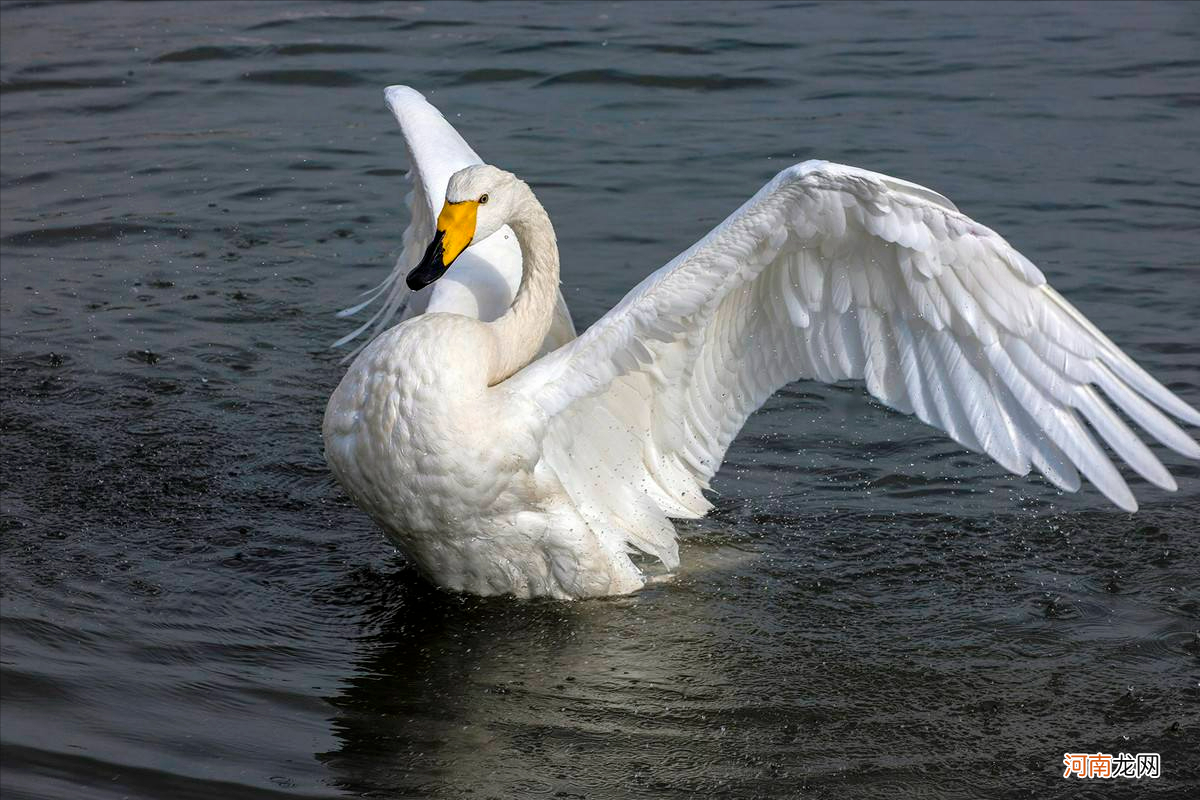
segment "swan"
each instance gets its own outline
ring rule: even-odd
[[[1152,378],[1049,285],[1040,270],[998,235],[928,188],[862,169],[812,159],[783,170],[705,237],[646,278],[589,329],[546,352],[544,344],[559,315],[559,255],[552,222],[528,185],[509,172],[477,162],[451,170],[444,189],[426,183],[424,199],[442,199],[423,254],[408,261],[407,288],[416,293],[451,279],[469,250],[509,230],[522,259],[516,295],[497,318],[430,306],[377,336],[358,354],[329,400],[322,426],[327,462],[346,491],[435,584],[459,592],[571,599],[631,593],[651,579],[629,556],[636,551],[654,557],[668,573],[680,563],[672,518],[700,518],[711,506],[703,493],[744,421],[777,389],[793,380],[863,380],[870,394],[891,408],[913,415],[1020,476],[1035,468],[1062,491],[1077,491],[1083,475],[1120,508],[1133,512],[1138,504],[1112,460],[1085,426],[1084,421],[1134,470],[1161,489],[1175,490],[1173,477],[1114,409],[1187,458],[1200,458],[1200,445],[1168,416],[1200,426],[1200,413]],[[410,88],[388,88],[391,107],[424,101]]]

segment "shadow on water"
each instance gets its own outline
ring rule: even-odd
[[[332,772],[339,787],[358,796],[433,796],[446,791],[487,794],[503,789],[508,796],[539,796],[576,774],[547,774],[540,756],[566,733],[566,705],[575,713],[585,713],[576,695],[581,676],[604,675],[606,681],[625,683],[646,670],[646,663],[629,663],[624,647],[611,648],[606,629],[621,615],[637,612],[637,597],[578,603],[466,597],[435,590],[412,567],[402,566],[390,573],[373,575],[356,593],[371,619],[372,630],[358,642],[363,653],[345,687],[328,701],[339,711],[331,725],[340,747],[317,756]]]

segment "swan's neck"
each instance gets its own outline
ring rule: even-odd
[[[514,232],[521,251],[523,264],[522,278],[511,308],[502,316],[490,324],[497,345],[489,377],[489,385],[500,383],[529,363],[537,354],[552,323],[557,301],[559,281],[559,255],[553,227],[544,209],[530,191],[528,197],[509,224]]]

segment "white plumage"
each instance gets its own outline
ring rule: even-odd
[[[492,167],[470,167],[450,179],[452,204],[490,193],[492,203],[479,206],[478,237],[509,224],[524,256],[524,277],[513,308],[492,324],[481,313],[427,314],[392,328],[357,359],[330,402],[324,430],[330,464],[349,493],[442,586],[482,593],[576,597],[633,591],[645,580],[627,556],[632,547],[655,556],[670,570],[679,564],[671,517],[700,517],[710,506],[702,494],[748,415],[789,381],[863,379],[873,397],[942,430],[968,449],[985,452],[1017,475],[1036,469],[1064,491],[1078,490],[1081,472],[1119,507],[1134,511],[1137,503],[1113,461],[1084,425],[1086,420],[1113,452],[1154,485],[1173,491],[1176,483],[1151,450],[1129,429],[1114,407],[1159,441],[1188,457],[1200,458],[1200,446],[1167,415],[1200,425],[1200,415],[1146,373],[1046,283],[1041,271],[996,233],[963,215],[943,196],[911,183],[847,166],[811,160],[784,170],[706,237],[647,278],[585,333],[535,360],[559,308],[557,247],[548,220],[526,185]],[[387,90],[419,170],[430,175],[406,106],[433,110],[410,88]],[[414,224],[432,229],[433,211],[414,201]],[[419,246],[406,238],[406,266],[417,263]],[[450,129],[438,114],[432,137]]]

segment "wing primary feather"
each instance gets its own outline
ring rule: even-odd
[[[1200,426],[1200,412],[1182,401],[1131,359],[1056,291],[1047,285],[1041,288],[1046,295],[1081,328],[1103,346],[1101,359],[1132,386],[1160,407],[1192,425]]]
[[[1098,363],[1093,366],[1097,373],[1097,383],[1113,402],[1144,429],[1164,445],[1189,458],[1200,459],[1200,444],[1181,429],[1169,418],[1142,396],[1132,390],[1106,366]]]
[[[1055,405],[1024,375],[998,341],[984,348],[984,352],[1002,382],[1009,388],[1039,426],[1102,493],[1122,509],[1132,512],[1137,510],[1137,503],[1125,482],[1113,464],[1079,422],[1072,409]]]

